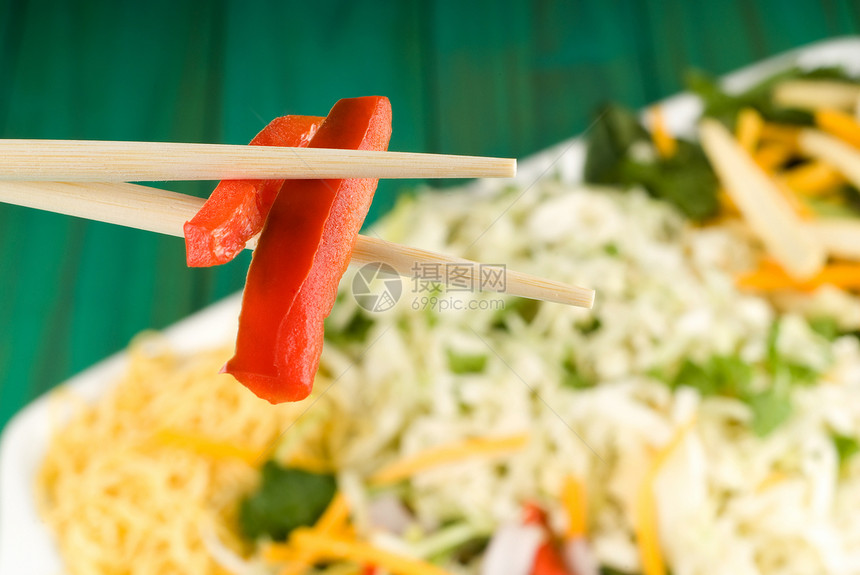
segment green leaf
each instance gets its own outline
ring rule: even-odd
[[[640,124],[636,115],[630,110],[622,106],[611,104],[606,106],[599,112],[598,119],[588,133],[587,155],[584,170],[584,178],[586,182],[609,184],[618,183],[618,167],[627,155],[628,150],[635,142],[648,139],[648,134]]]
[[[623,571],[611,567],[605,566],[599,567],[600,575],[637,575],[636,573]]]
[[[333,475],[313,473],[300,469],[283,467],[272,461],[268,461],[261,470],[261,482],[258,490],[242,500],[239,507],[239,526],[241,534],[251,540],[266,537],[276,541],[284,541],[292,530],[298,527],[314,525],[323,513],[336,493],[336,482]]]
[[[789,398],[775,389],[771,389],[751,396],[747,401],[753,413],[753,419],[751,427],[754,433],[762,437],[767,435],[788,419],[792,411],[792,405]]]
[[[743,92],[736,94],[728,94],[721,89],[717,80],[704,72],[694,70],[687,75],[686,82],[688,89],[701,97],[704,103],[704,115],[718,119],[731,128],[735,124],[738,112],[747,107],[755,108],[766,120],[776,122],[810,126],[813,122],[812,114],[808,111],[778,107],[773,102],[772,93],[775,86],[781,82],[794,79],[833,80],[856,83],[856,79],[852,77],[841,67],[828,67],[806,70],[795,67],[780,72],[765,79]]]
[[[775,383],[791,385],[810,385],[817,382],[819,375],[817,371],[810,367],[793,361],[780,353],[778,349],[778,343],[780,327],[780,323],[778,319],[772,325],[767,338],[767,345],[766,366]]]
[[[833,434],[832,439],[838,455],[840,466],[844,466],[848,460],[860,451],[860,442],[857,438],[838,434]]]
[[[487,363],[487,356],[484,354],[470,354],[457,352],[449,349],[447,352],[449,368],[454,374],[463,374],[480,373],[484,371]]]
[[[586,389],[593,387],[594,383],[584,376],[581,372],[573,359],[568,358],[563,362],[564,376],[563,374],[562,384],[566,387],[577,390]]]
[[[356,310],[348,322],[342,329],[326,326],[325,335],[328,340],[334,343],[340,344],[361,343],[365,341],[370,330],[374,324],[375,321],[359,310]]]
[[[713,356],[704,364],[699,364],[687,359],[683,364],[671,382],[671,386],[673,389],[683,385],[697,389],[704,397],[716,395],[743,398],[747,393],[752,381],[753,371],[751,366],[736,355],[727,355],[725,356]]]
[[[701,221],[716,215],[719,208],[716,177],[699,144],[677,139],[677,153],[668,159],[656,158],[652,161],[645,161],[631,157],[630,149],[636,142],[643,142],[650,146],[650,137],[633,112],[621,106],[613,105],[605,108],[601,117],[589,134],[585,172],[585,181],[593,183],[627,186],[642,186],[654,197],[668,201],[690,218]]]

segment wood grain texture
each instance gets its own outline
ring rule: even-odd
[[[379,94],[390,97],[394,111],[393,150],[521,157],[586,129],[597,106],[610,99],[638,107],[682,89],[684,71],[692,65],[719,74],[764,57],[828,37],[859,33],[860,9],[853,0],[728,0],[724,2],[625,0],[598,3],[581,0],[413,1],[384,4],[368,0],[322,0],[310,3],[172,0],[128,1],[94,0],[0,0],[0,137],[169,141],[244,144],[273,117],[290,113],[323,115],[339,97]],[[140,330],[160,328],[242,287],[249,259],[246,255],[216,270],[185,269],[182,240],[3,205],[0,216],[0,424],[35,395],[125,345]],[[370,218],[388,210],[402,187],[421,182],[382,182]],[[175,184],[174,191],[204,197],[212,186],[204,182]]]

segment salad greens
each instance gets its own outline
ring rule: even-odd
[[[673,377],[666,381],[674,389],[683,386],[695,388],[703,397],[716,396],[736,398],[747,404],[752,412],[751,430],[759,436],[765,436],[774,430],[792,414],[790,392],[793,386],[814,384],[820,374],[808,366],[797,362],[779,351],[777,344],[781,322],[775,321],[769,333],[766,357],[760,365],[752,365],[737,355],[716,355],[703,362],[695,362],[686,358]],[[757,372],[769,383],[764,389],[756,385]]]
[[[857,438],[833,433],[832,438],[839,458],[840,466],[844,466],[850,458],[860,452],[860,442]]]
[[[626,187],[641,186],[653,197],[667,201],[692,220],[701,222],[718,216],[720,209],[718,181],[700,145],[696,142],[680,138],[676,139],[677,149],[671,157],[660,157],[651,146],[651,135],[635,112],[618,104],[608,104],[598,111],[596,123],[588,135],[584,180],[589,183]],[[794,126],[809,126],[815,122],[811,111],[778,107],[772,99],[773,88],[785,80],[831,80],[857,83],[842,67],[807,70],[793,68],[776,74],[740,93],[728,93],[721,87],[717,78],[698,70],[691,71],[686,78],[687,89],[701,98],[704,107],[703,116],[718,119],[731,129],[735,127],[740,110],[753,108],[765,121]],[[860,193],[850,186],[842,186],[837,203],[826,198],[809,198],[810,207],[817,212],[857,216],[860,211]],[[789,158],[787,166],[800,162],[800,158]]]
[[[649,145],[650,137],[633,112],[619,105],[610,105],[604,108],[590,135],[584,174],[586,182],[628,187],[640,184],[653,196],[673,204],[692,220],[703,220],[715,216],[719,209],[717,179],[698,143],[679,139],[676,153],[669,158],[653,157],[638,158],[634,151]]]
[[[273,461],[267,461],[262,468],[260,486],[255,492],[247,496],[240,502],[238,519],[240,532],[250,540],[266,537],[275,541],[284,541],[294,528],[314,525],[336,494],[336,481],[333,475],[315,473],[296,468],[283,467]]]
[[[852,82],[856,81],[840,67],[826,67],[807,70],[794,67],[769,77],[741,93],[731,95],[721,88],[718,79],[700,70],[691,70],[686,77],[687,89],[700,97],[704,104],[703,116],[719,119],[728,127],[734,127],[739,111],[745,108],[752,108],[759,112],[764,119],[775,122],[810,126],[813,122],[812,114],[804,110],[782,108],[775,105],[772,99],[772,91],[777,84],[787,80],[834,80]]]

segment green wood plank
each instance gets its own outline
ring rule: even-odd
[[[0,0],[0,137],[124,139],[245,143],[274,116],[290,113],[323,115],[339,97],[373,94],[388,95],[395,111],[391,149],[522,157],[585,129],[599,104],[610,99],[638,107],[680,90],[687,67],[696,66],[720,74],[778,52],[835,35],[856,34],[860,23],[860,4],[853,0],[686,2],[682,0],[619,0],[607,3],[543,0],[415,1],[385,4],[368,0],[323,0],[310,4],[224,0],[153,0],[144,3],[103,0]],[[0,423],[40,391],[123,346],[140,330],[162,327],[215,300],[242,289],[250,254],[216,270],[185,269],[182,240],[0,205],[0,373]],[[399,192],[420,182],[381,182],[370,220],[387,210]],[[213,188],[212,183],[176,183],[169,188],[203,197]]]

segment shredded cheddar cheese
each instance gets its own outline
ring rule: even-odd
[[[774,143],[772,144],[764,144],[759,149],[752,153],[752,156],[758,166],[767,172],[771,173],[784,164],[790,159],[794,152],[791,148],[782,144]]]
[[[212,440],[201,435],[167,428],[158,431],[155,435],[156,441],[162,445],[186,449],[207,457],[228,459],[232,458],[241,460],[251,465],[259,462],[264,455],[263,451],[235,445],[229,442]]]
[[[769,142],[779,144],[793,151],[797,151],[799,144],[799,140],[800,128],[791,125],[765,122],[761,128],[760,139],[763,143]]]
[[[803,281],[796,280],[790,276],[779,266],[766,264],[756,270],[738,276],[736,284],[741,289],[764,291],[793,290],[802,291],[813,291],[824,285],[828,284],[848,290],[860,290],[860,263],[834,263],[826,266],[815,276],[809,280]]]
[[[689,431],[693,426],[696,420],[692,419],[677,430],[670,441],[656,453],[646,476],[638,492],[636,503],[636,523],[635,528],[643,575],[666,575],[666,568],[659,541],[658,520],[656,502],[654,494],[654,484],[662,468],[671,456],[681,444]]]
[[[846,112],[832,109],[820,109],[815,112],[814,117],[816,125],[824,131],[856,147],[860,147],[860,124],[854,116]]]
[[[652,119],[651,132],[652,141],[660,157],[665,159],[673,157],[677,151],[677,142],[667,129],[662,112],[659,106],[652,109],[651,115]]]
[[[783,172],[780,176],[782,182],[795,192],[809,196],[816,196],[824,194],[846,183],[845,179],[838,171],[828,164],[818,160],[814,160]]]
[[[569,523],[565,534],[567,538],[584,537],[587,533],[587,495],[585,483],[582,480],[572,476],[568,476],[565,480],[563,485],[560,499],[567,514]]]
[[[485,457],[503,454],[521,449],[528,443],[529,434],[518,434],[512,436],[496,438],[474,438],[437,447],[431,448],[395,462],[377,472],[370,479],[371,483],[380,484],[394,483],[406,479],[419,472],[441,465],[453,463],[481,456]]]
[[[264,551],[264,558],[268,561],[274,563],[287,563],[279,575],[300,575],[309,569],[319,558],[318,554],[308,549],[298,548],[291,538],[288,543],[276,543],[268,545]],[[349,506],[344,494],[338,492],[328,506],[313,528],[313,533],[326,534],[338,534],[342,532],[348,523],[349,515]]]
[[[291,538],[297,548],[310,551],[323,560],[345,560],[379,567],[394,575],[449,575],[448,572],[430,563],[396,554],[378,548],[369,544],[340,537],[319,533],[311,529],[296,529]]]

